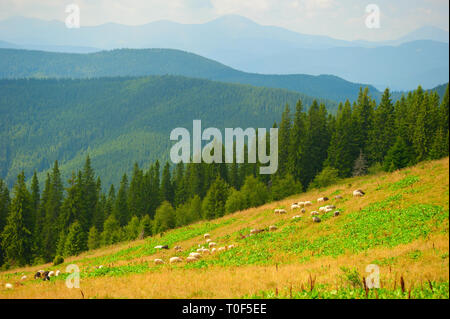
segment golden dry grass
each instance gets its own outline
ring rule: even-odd
[[[299,256],[283,252],[273,251],[271,263],[266,265],[222,266],[210,266],[200,269],[186,269],[183,264],[177,266],[167,265],[139,274],[131,273],[124,276],[112,276],[81,278],[81,289],[68,289],[62,279],[49,282],[27,280],[21,285],[20,278],[22,274],[30,275],[39,269],[50,268],[51,264],[11,270],[0,274],[0,298],[155,298],[237,298],[264,290],[283,289],[290,286],[295,290],[308,285],[309,276],[313,276],[317,283],[326,283],[331,287],[340,285],[341,266],[356,267],[360,274],[364,274],[366,266],[375,260],[396,260],[380,266],[381,282],[386,287],[396,286],[400,276],[404,277],[408,287],[419,285],[429,280],[443,282],[449,280],[449,241],[447,217],[441,228],[426,238],[422,238],[393,248],[383,247],[372,248],[357,254],[346,253],[336,257],[315,257],[313,252],[304,252],[311,258],[304,262],[299,262]],[[449,204],[449,159],[422,163],[414,167],[388,174],[381,173],[374,176],[352,178],[323,190],[315,190],[274,203],[228,215],[216,222],[231,220],[235,221],[209,231],[213,239],[218,242],[219,246],[232,243],[241,244],[235,235],[244,229],[262,228],[284,220],[288,221],[299,212],[289,210],[291,203],[295,201],[315,200],[323,196],[333,198],[332,194],[338,191],[345,197],[342,202],[331,200],[343,211],[343,215],[361,210],[373,203],[379,202],[396,193],[388,186],[402,180],[407,176],[420,176],[419,181],[403,189],[401,200],[392,204],[392,208],[404,208],[414,203],[434,204],[443,207],[448,214]],[[84,271],[90,271],[99,257],[109,256],[125,249],[145,245],[147,239],[103,248],[66,259],[65,264],[75,263]],[[309,212],[318,209],[321,204],[313,203],[300,223],[302,231],[289,235],[293,238],[316,238],[337,230],[335,226],[339,219],[330,219],[325,222],[328,227],[315,227],[309,216]],[[130,260],[118,257],[107,266],[139,265],[147,261],[151,263],[154,258],[161,258],[167,261],[170,256],[178,255],[172,250],[143,256]],[[205,242],[202,236],[198,236],[176,243],[187,250]],[[361,198],[353,198],[351,194],[356,187],[364,189],[367,195]],[[283,207],[289,211],[287,215],[273,215],[273,209]],[[14,290],[5,290],[4,285],[8,281],[15,285]],[[420,258],[412,259],[411,254],[420,252]],[[217,258],[213,255],[202,258]]]

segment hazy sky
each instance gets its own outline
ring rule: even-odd
[[[182,23],[202,23],[226,14],[238,14],[251,19],[260,24],[281,26],[294,31],[309,34],[320,34],[348,40],[362,39],[371,40],[388,40],[397,38],[413,30],[426,25],[436,26],[448,31],[449,21],[449,0],[371,0],[367,1],[357,0],[66,0],[0,0],[0,19],[16,16],[33,17],[48,20],[59,20],[64,21],[66,16],[65,9],[67,4],[75,3],[79,5],[81,12],[81,25],[95,25],[111,22],[132,25],[137,25],[159,20],[170,20]],[[380,29],[370,29],[365,26],[365,21],[367,14],[365,9],[368,4],[376,4],[381,9]]]

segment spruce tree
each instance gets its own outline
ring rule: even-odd
[[[172,204],[174,203],[174,193],[171,176],[170,170],[170,166],[168,162],[166,162],[165,166],[164,166],[162,174],[161,187],[161,192],[162,200],[167,201]]]
[[[31,196],[26,187],[25,182],[25,176],[23,170],[22,173],[18,175],[17,181],[13,188],[13,197],[11,201],[10,211],[1,238],[1,245],[7,261],[10,265],[22,266],[30,263],[32,259],[32,233],[30,230],[30,226],[32,223],[32,209]]]
[[[174,228],[176,224],[176,218],[175,211],[170,203],[165,200],[156,211],[155,216],[153,223],[153,234],[161,233],[167,230]]]
[[[129,213],[127,197],[128,191],[128,181],[127,176],[128,175],[124,174],[120,183],[120,186],[115,203],[113,211],[113,215],[114,215],[116,220],[118,221],[120,226],[124,226],[127,224],[131,217]]]
[[[101,243],[101,238],[100,233],[95,226],[92,226],[89,231],[87,243],[89,251],[90,250],[91,250],[99,248]]]
[[[76,221],[71,225],[70,225],[68,233],[65,240],[64,251],[64,256],[76,256],[87,249],[86,241],[87,242],[86,234],[83,230],[82,227],[78,221]]]

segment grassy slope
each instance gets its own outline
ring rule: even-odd
[[[372,290],[368,297],[375,298],[414,298],[449,298],[449,159],[438,161],[422,163],[414,167],[392,173],[349,179],[327,189],[315,190],[278,202],[240,212],[209,222],[203,222],[170,231],[163,235],[104,248],[67,259],[65,264],[59,266],[45,265],[13,270],[0,274],[0,298],[82,298],[79,289],[67,289],[63,280],[66,274],[47,282],[27,280],[19,284],[20,277],[25,273],[30,278],[37,269],[64,269],[68,264],[75,263],[81,268],[81,289],[86,298],[239,298],[243,297],[346,298],[365,298],[363,288],[353,287],[341,268],[357,269],[360,278],[368,275],[365,271],[367,264],[377,264],[380,268],[382,288],[376,293]],[[185,257],[200,244],[204,244],[203,235],[208,231],[219,246],[232,243],[238,245],[234,249],[204,257],[197,263],[155,266],[153,258],[168,259],[176,254],[173,250],[158,252],[152,247],[158,244],[181,245],[185,250],[178,255]],[[273,208],[288,207],[293,201],[314,200],[322,195],[334,198],[335,194],[340,194],[345,198],[339,202],[332,200],[341,212],[341,216],[321,215],[322,223],[313,225],[309,212],[321,206],[315,203],[299,221],[291,220],[298,212],[290,212],[283,216],[273,214]],[[247,233],[252,228],[261,228],[276,224],[280,228],[275,232],[258,234],[243,240],[238,238],[238,233]],[[366,197],[353,199],[351,192],[357,188],[365,189]],[[15,284],[15,289],[7,291],[3,288],[6,281]],[[400,277],[405,281],[405,293],[401,292]],[[311,278],[314,282],[314,289],[310,292]],[[93,269],[99,264],[106,265],[101,269]]]

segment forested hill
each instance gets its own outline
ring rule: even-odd
[[[54,53],[50,52],[9,49],[0,49],[0,78],[24,78],[28,77],[47,78],[83,78],[125,76],[169,75],[178,75],[226,82],[246,84],[274,88],[282,88],[306,94],[311,96],[339,101],[348,99],[352,101],[356,100],[359,88],[368,86],[372,96],[378,100],[381,95],[379,91],[373,86],[349,82],[341,78],[330,75],[315,76],[302,74],[282,75],[268,75],[242,72],[231,68],[212,60],[187,52],[170,49],[124,49],[85,54]]]
[[[228,84],[212,81],[174,76],[152,76],[139,78],[65,79],[36,79],[0,80],[0,177],[11,186],[22,169],[30,177],[34,169],[42,173],[49,169],[55,160],[61,161],[64,181],[83,163],[87,154],[91,156],[94,167],[102,178],[104,185],[118,182],[122,173],[130,171],[135,161],[144,167],[156,159],[167,160],[169,148],[173,144],[169,139],[170,131],[177,127],[184,127],[191,131],[193,119],[201,119],[203,128],[210,127],[272,127],[274,121],[278,121],[287,102],[292,108],[300,98],[305,105],[310,105],[314,99],[305,95],[280,89],[257,88],[248,85]],[[318,100],[325,103],[329,110],[335,110],[338,106],[332,101]]]

